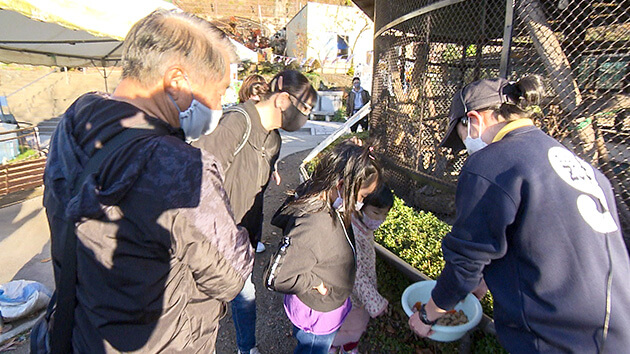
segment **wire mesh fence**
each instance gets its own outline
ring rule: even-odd
[[[451,98],[455,92],[466,84],[479,79],[503,76],[513,80],[532,74],[542,75],[546,81],[548,97],[541,106],[541,115],[534,123],[606,174],[614,186],[619,212],[626,236],[630,228],[630,0],[493,0],[389,1],[375,0],[375,58],[373,92],[373,108],[370,120],[376,149],[388,167],[388,178],[396,192],[413,205],[448,217],[454,215],[454,194],[458,173],[466,157],[466,152],[453,153],[450,149],[437,147],[446,130],[447,116]]]

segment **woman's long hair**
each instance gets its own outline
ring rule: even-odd
[[[354,211],[358,196],[359,190],[377,182],[377,189],[381,184],[381,173],[379,165],[367,147],[362,147],[350,142],[342,142],[322,157],[316,167],[310,179],[302,183],[295,191],[297,196],[291,203],[293,204],[322,205],[329,208],[332,214],[333,209],[330,199],[336,198],[336,195],[331,195],[338,185],[339,181],[343,181],[343,188],[344,221],[345,225],[350,225],[351,216]],[[323,198],[325,203],[321,204]]]

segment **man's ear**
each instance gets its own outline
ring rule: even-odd
[[[474,111],[471,111],[466,114],[469,119],[469,124],[472,120],[473,123],[473,126],[478,126],[480,122],[482,122],[484,118],[483,117],[478,111],[472,110]]]
[[[162,78],[165,92],[171,95],[180,108],[189,106],[192,99],[192,92],[185,73],[180,66],[174,66],[167,69]]]

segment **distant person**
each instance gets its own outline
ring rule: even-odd
[[[346,106],[347,109],[346,112],[347,117],[349,118],[359,111],[362,107],[370,101],[370,96],[369,92],[361,87],[361,83],[360,78],[356,77],[352,79],[352,88],[348,95]],[[361,125],[363,131],[368,131],[368,121],[366,116],[358,122],[351,126],[351,130],[353,133],[357,131],[359,124]]]
[[[327,354],[333,340],[352,306],[350,298],[355,280],[356,242],[351,225],[352,217],[361,209],[364,198],[378,188],[381,182],[380,169],[366,148],[347,142],[338,145],[331,151],[323,156],[310,179],[298,186],[294,196],[289,197],[272,219],[272,224],[283,230],[283,238],[279,249],[266,270],[265,281],[267,288],[284,294],[284,306],[286,314],[294,326],[293,335],[298,341],[293,353]]]
[[[383,184],[380,188],[365,198],[359,215],[352,215],[352,228],[355,240],[356,260],[356,276],[351,298],[352,308],[335,337],[329,354],[338,353],[359,354],[358,347],[361,336],[366,330],[370,319],[386,314],[389,302],[377,291],[376,258],[374,244],[374,233],[385,220],[394,203],[394,197],[388,186]]]
[[[317,98],[317,94],[306,77],[297,71],[287,70],[276,75],[270,82],[268,92],[259,91],[260,101],[250,100],[226,110],[217,127],[211,134],[202,137],[193,145],[205,151],[213,152],[221,164],[225,175],[225,186],[237,223],[248,230],[251,244],[255,247],[260,240],[263,218],[263,196],[268,184],[274,165],[278,158],[282,141],[277,131],[279,128],[289,131],[296,131],[304,125]],[[250,273],[245,286],[232,302],[232,314],[236,329],[236,336],[239,353],[258,353],[255,334],[256,318],[255,288]]]
[[[76,307],[71,309],[70,322],[61,323],[62,298],[58,298],[52,332],[59,326],[70,325],[64,334],[71,342],[70,346],[53,352],[95,353],[134,352],[213,352],[220,319],[225,313],[225,302],[232,300],[241,290],[253,267],[254,253],[244,228],[237,228],[224,187],[220,163],[211,152],[201,151],[185,143],[184,138],[196,140],[212,118],[211,110],[221,110],[220,100],[229,83],[229,65],[236,57],[235,50],[225,34],[206,21],[179,11],[157,10],[135,24],[124,41],[122,80],[112,95],[90,92],[77,99],[65,113],[53,135],[44,178],[44,203],[51,233],[51,249],[57,291],[67,286],[61,280],[67,276],[71,262],[63,246],[76,236]],[[74,196],[72,191],[80,176],[101,148],[106,149],[115,146],[115,150],[105,157],[95,173],[90,173]],[[119,145],[117,138],[134,130],[152,133]],[[33,331],[32,345],[37,347],[46,331],[44,322]],[[69,222],[76,235],[65,230]],[[53,336],[51,344],[62,338]]]
[[[456,197],[456,219],[451,230],[442,241],[445,266],[427,304],[410,317],[409,325],[420,336],[430,336],[434,322],[471,292],[481,298],[490,289],[494,300],[494,321],[499,342],[511,353],[623,353],[630,349],[630,287],[628,281],[630,262],[622,236],[612,188],[605,176],[534,125],[531,119],[533,105],[538,105],[544,92],[543,82],[538,76],[529,76],[512,83],[504,79],[486,79],[474,82],[457,91],[453,98],[449,114],[449,126],[441,145],[452,148],[455,152],[465,148],[469,156],[460,172]]]

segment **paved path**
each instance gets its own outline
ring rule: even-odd
[[[342,124],[338,122],[308,121],[300,131],[291,133],[283,131],[281,133],[283,143],[282,146],[279,159],[280,160],[287,156],[297,152],[312,149],[329,135],[335,132]]]
[[[38,281],[52,289],[54,284],[50,262],[45,262],[50,256],[49,230],[44,210],[42,206],[42,196],[34,198],[0,209],[0,284],[16,279],[25,279]]]

